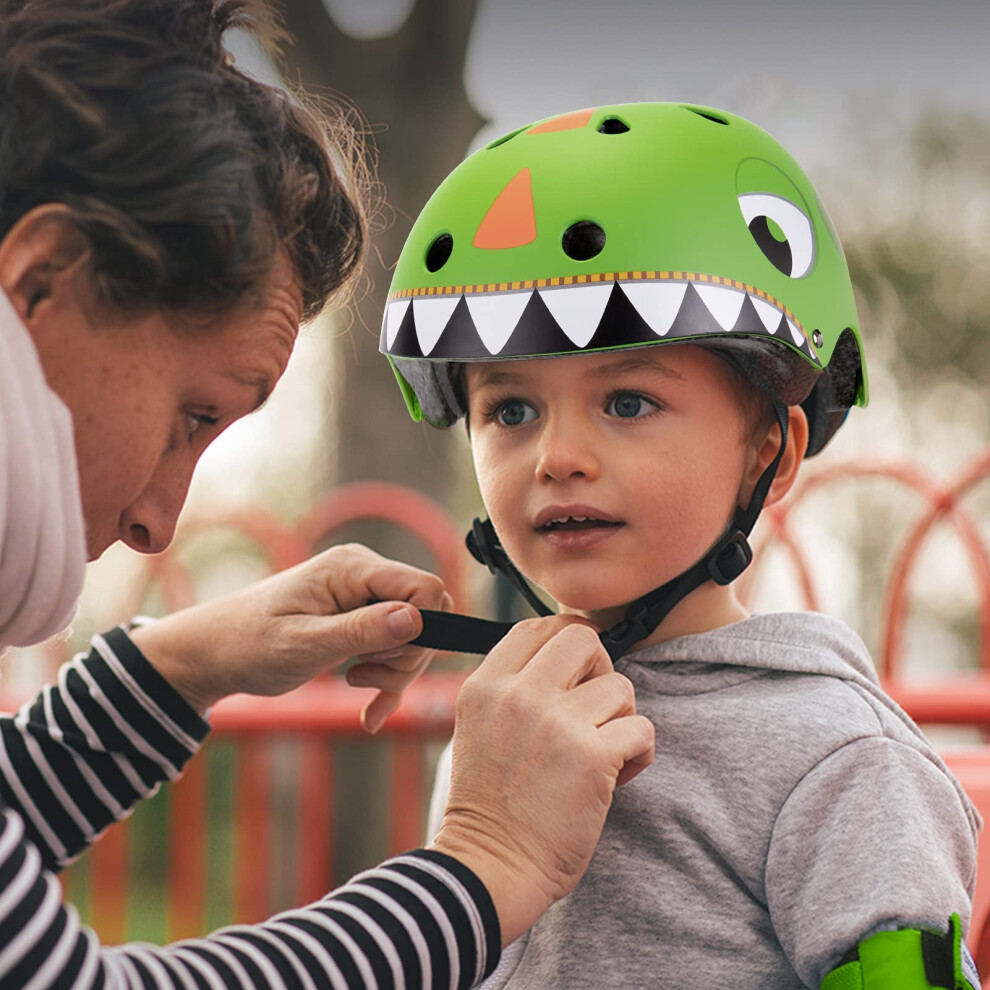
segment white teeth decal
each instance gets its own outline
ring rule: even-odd
[[[446,326],[454,310],[462,297],[456,295],[439,297],[418,297],[413,300],[413,310],[417,337],[422,354],[427,357],[433,349]]]
[[[687,282],[650,282],[630,283],[620,285],[621,290],[626,296],[639,314],[657,336],[664,336],[669,330],[681,306],[687,287]]]
[[[400,326],[411,303],[411,299],[404,299],[392,303],[387,307],[385,321],[385,326],[387,347],[391,350]]]
[[[525,308],[532,296],[532,292],[516,292],[505,294],[466,296],[467,305],[474,325],[480,337],[490,354],[494,355],[500,352],[512,334]]]
[[[744,292],[713,285],[694,283],[694,287],[711,314],[723,330],[730,331],[738,319],[745,297]]]
[[[748,296],[759,322],[754,324],[751,313],[745,319],[745,334],[759,333],[761,326],[768,335],[777,335],[783,316],[793,343],[807,355],[816,356],[804,332],[776,300],[747,285],[743,290],[717,281],[700,281],[701,275],[665,279],[653,278],[640,280],[601,275],[603,281],[566,285],[544,285],[536,289],[550,314],[575,349],[585,349],[593,340],[614,292],[621,292],[658,338],[667,337],[682,310],[690,284],[721,331],[729,332],[738,324]],[[411,308],[420,355],[429,357],[445,332],[460,333],[450,322],[462,298],[475,329],[489,356],[501,355],[516,332],[534,290],[523,289],[520,283],[518,288],[483,293],[427,295],[396,299],[387,305],[383,318],[382,335],[386,352],[392,352],[398,341],[399,331]],[[712,333],[715,328],[703,320],[701,327],[689,328],[688,332]],[[464,343],[452,342],[454,354]]]
[[[779,327],[781,312],[764,300],[751,294],[749,298],[766,330],[773,336]]]
[[[551,314],[567,336],[578,347],[585,347],[593,337],[608,301],[614,282],[589,285],[572,286],[561,288],[538,289],[540,295]]]

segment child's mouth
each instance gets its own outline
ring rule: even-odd
[[[601,528],[615,528],[623,524],[619,522],[608,521],[591,517],[567,516],[552,519],[539,528],[547,532],[559,531],[580,531]]]
[[[596,547],[607,541],[626,524],[620,521],[600,518],[592,515],[576,514],[572,515],[560,513],[552,515],[536,527],[536,531],[549,546],[559,551],[568,552],[592,551]]]

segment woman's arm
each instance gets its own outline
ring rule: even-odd
[[[0,718],[0,800],[21,815],[27,839],[37,848],[44,869],[59,870],[76,858],[108,825],[127,816],[137,801],[155,793],[162,782],[176,779],[207,735],[209,728],[141,654],[122,630],[116,629],[94,638],[90,655],[81,654],[60,669],[58,679],[13,715]]]
[[[232,986],[283,987],[315,984],[346,987],[370,985],[468,987],[479,979],[497,962],[500,940],[498,918],[486,889],[468,868],[438,852],[416,851],[359,876],[322,901],[278,916],[264,925],[235,928],[165,948],[140,945],[104,948],[63,899],[54,871],[69,862],[111,822],[125,816],[138,799],[153,794],[162,781],[176,778],[209,729],[150,664],[120,628],[94,639],[92,652],[63,667],[57,681],[18,713],[0,722],[0,986],[91,986],[117,981],[115,985],[143,987],[142,977],[152,975],[159,986]]]
[[[33,817],[29,827],[15,809],[0,809],[0,985],[85,987],[102,985],[183,987],[384,986],[471,986],[495,967],[500,941],[517,938],[551,903],[571,890],[587,866],[617,784],[652,762],[653,731],[649,721],[636,716],[630,683],[614,672],[595,632],[571,617],[522,622],[486,659],[460,693],[454,748],[454,781],[443,827],[431,850],[414,852],[368,872],[316,904],[278,916],[263,925],[232,929],[160,949],[142,944],[103,950],[62,900],[57,882],[44,863],[59,864],[96,832],[95,822],[113,817],[106,797],[121,775],[129,781],[131,802],[175,774],[206,731],[203,724],[119,629],[103,638],[86,661],[75,661],[78,679],[67,674],[33,706],[6,726],[19,767],[5,782],[16,803]],[[340,628],[313,630],[308,608],[266,612],[264,627],[300,626],[290,648],[263,678],[257,656],[248,661],[265,688],[284,687],[301,673],[295,655],[318,640],[340,647]],[[42,749],[47,764],[63,749],[82,779],[88,767],[90,797],[99,800],[76,820],[88,789],[78,780],[61,795],[58,772],[42,773],[29,740]],[[402,652],[369,660],[372,669],[399,675],[378,686],[389,695],[419,666]],[[242,602],[227,607],[249,619],[251,611]],[[193,625],[210,633],[200,616]],[[186,665],[193,657],[178,650]]]
[[[162,948],[144,944],[101,948],[94,933],[81,925],[73,907],[63,904],[58,879],[41,865],[39,849],[27,839],[22,819],[14,810],[0,810],[0,985],[14,987],[177,987],[245,987],[269,990],[299,986],[468,988],[489,973],[499,958],[499,923],[490,898],[479,880],[456,860],[435,852],[419,851],[396,858],[357,877],[320,902],[278,915],[265,924],[225,928],[206,938],[189,940]]]

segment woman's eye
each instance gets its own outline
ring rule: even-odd
[[[189,413],[187,417],[188,439],[191,441],[194,434],[200,426],[215,426],[219,421],[219,417],[209,416],[202,414],[195,414]]]
[[[496,408],[494,417],[499,424],[503,426],[512,427],[533,421],[537,415],[536,411],[531,405],[521,400],[511,399],[501,402]]]
[[[617,394],[611,397],[606,405],[605,410],[607,414],[623,418],[640,418],[660,409],[655,403],[635,393],[626,392]]]

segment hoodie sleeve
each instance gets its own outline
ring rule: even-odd
[[[845,744],[814,766],[793,789],[781,808],[771,835],[766,868],[767,901],[775,931],[796,972],[808,986],[816,987],[847,951],[874,932],[907,927],[927,927],[945,931],[950,915],[957,911],[968,928],[976,869],[976,836],[954,784],[943,769],[916,748],[886,737],[867,737]]]

